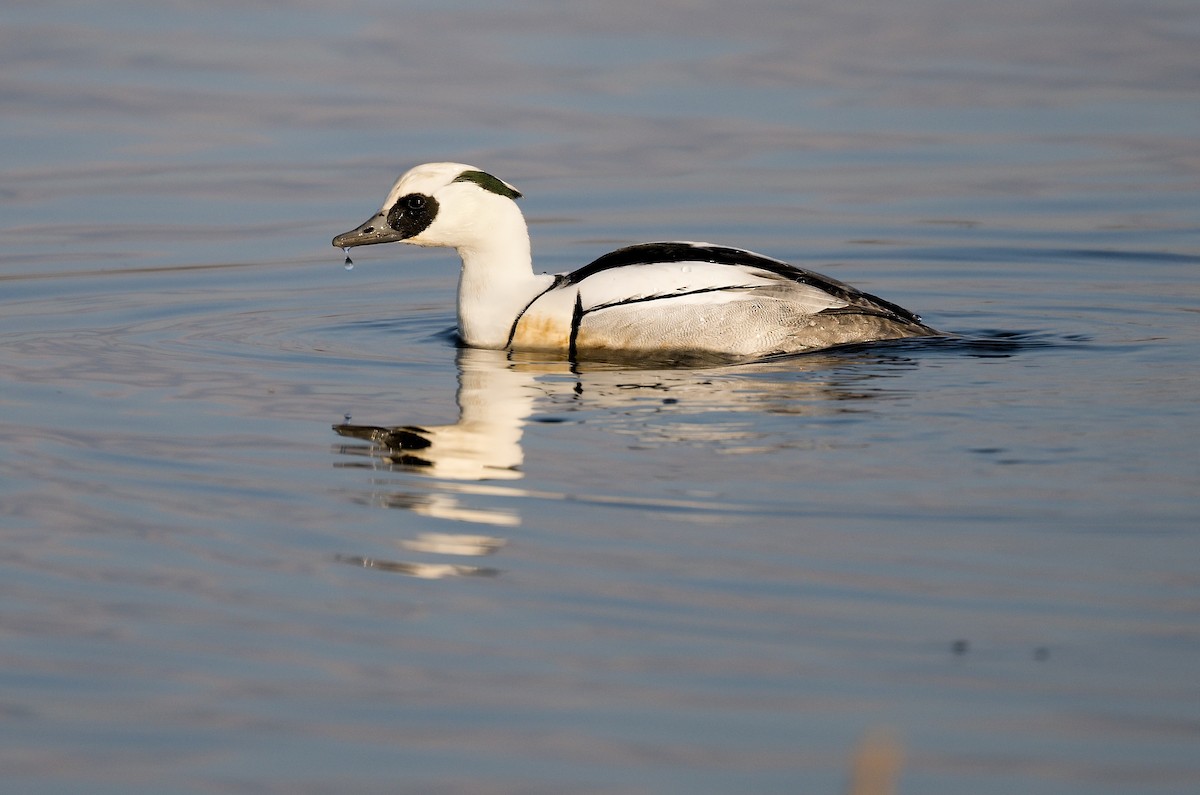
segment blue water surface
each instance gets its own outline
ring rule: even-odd
[[[0,52],[0,765],[7,789],[27,793],[581,793],[876,792],[852,772],[865,753],[884,758],[898,793],[1190,793],[1200,788],[1200,473],[1197,400],[1200,287],[1200,26],[1190,0],[978,4],[841,2],[407,2],[127,3],[42,2],[5,9]],[[760,363],[587,362],[459,349],[454,340],[454,253],[389,245],[356,250],[353,271],[328,241],[373,213],[398,174],[416,163],[443,159],[473,163],[520,187],[540,270],[566,271],[630,241],[688,238],[742,246],[841,278],[917,311],[952,338],[861,346]],[[435,444],[405,448],[401,426],[418,426]]]

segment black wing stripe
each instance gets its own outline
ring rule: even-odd
[[[739,249],[717,246],[704,246],[680,242],[661,242],[640,244],[618,249],[603,255],[584,267],[564,276],[566,283],[576,284],[591,276],[608,269],[630,266],[687,261],[703,261],[721,264],[755,267],[789,277],[803,272],[786,263]]]
[[[667,262],[700,261],[733,266],[751,267],[774,274],[788,280],[818,288],[863,311],[863,304],[874,305],[867,314],[891,314],[898,320],[920,323],[920,317],[897,305],[832,278],[796,267],[785,262],[740,249],[713,245],[701,245],[683,242],[659,242],[634,245],[616,250],[602,256],[582,268],[560,277],[563,285],[578,284],[587,278],[603,271],[619,267],[657,264]]]
[[[614,307],[660,300],[684,297],[700,294],[716,292],[735,292],[752,290],[756,287],[752,285],[728,285],[716,287],[702,288],[685,292],[661,293],[614,301],[593,306],[585,310],[585,314],[591,312]]]

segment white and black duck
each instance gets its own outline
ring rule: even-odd
[[[573,357],[610,352],[712,354],[751,358],[802,352],[844,344],[940,335],[908,310],[823,275],[741,249],[691,242],[644,243],[615,250],[572,272],[563,274],[534,274],[527,225],[515,201],[522,195],[511,185],[475,167],[457,163],[431,163],[415,167],[398,179],[378,213],[356,229],[334,237],[333,245],[340,248],[391,242],[455,248],[462,260],[457,299],[458,330],[465,345],[479,348],[562,351]]]

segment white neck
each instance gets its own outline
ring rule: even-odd
[[[549,275],[533,275],[530,242],[525,221],[516,205],[506,201],[506,205],[492,206],[501,211],[488,213],[488,228],[470,242],[456,246],[462,261],[457,300],[457,311],[459,331],[465,342],[472,347],[499,349],[505,347],[513,323],[517,316],[554,278]]]

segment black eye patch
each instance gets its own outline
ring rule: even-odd
[[[430,225],[438,213],[438,203],[433,197],[417,193],[412,193],[399,198],[387,213],[387,224],[400,235],[402,239],[407,239],[418,235]]]

